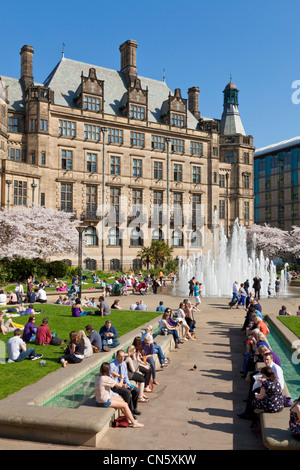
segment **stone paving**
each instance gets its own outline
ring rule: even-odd
[[[110,450],[138,449],[149,450],[264,450],[261,438],[260,428],[250,429],[250,423],[239,419],[236,414],[244,409],[243,399],[247,397],[248,385],[241,379],[240,372],[242,366],[244,346],[244,336],[240,330],[244,320],[244,311],[240,308],[228,309],[228,299],[212,298],[203,298],[200,311],[196,313],[197,326],[196,331],[197,341],[184,343],[179,350],[171,351],[170,356],[172,362],[166,370],[158,370],[157,377],[159,384],[149,396],[150,402],[138,405],[142,414],[138,420],[146,425],[142,430],[130,429],[109,429],[101,442],[101,449]],[[157,295],[149,294],[143,297],[130,295],[119,298],[121,306],[126,310],[133,301],[142,298],[150,311],[155,309],[161,299],[166,307],[177,308],[182,297],[172,295],[168,296],[162,292]],[[71,450],[80,450],[84,447],[56,445],[6,439],[0,439],[0,450]],[[262,299],[263,314],[272,313],[276,314],[283,303],[295,314],[300,300],[292,297],[284,300],[270,299]]]

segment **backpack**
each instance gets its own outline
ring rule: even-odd
[[[129,426],[129,422],[127,418],[124,416],[117,418],[113,421],[112,426],[113,427],[127,427]]]

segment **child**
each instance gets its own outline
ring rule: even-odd
[[[268,298],[271,298],[271,285],[269,282],[267,290]]]

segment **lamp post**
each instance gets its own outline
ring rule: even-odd
[[[227,227],[226,231],[227,239],[229,236],[229,172],[226,172],[226,201],[227,223]]]
[[[34,178],[33,181],[31,185],[32,189],[32,206],[34,206],[34,200],[35,190],[37,187],[37,183],[36,185]]]
[[[78,298],[81,299],[82,281],[82,255],[83,247],[82,242],[83,232],[85,231],[85,227],[83,226],[77,226],[76,228],[79,234],[79,238],[78,255],[78,267],[79,287],[79,291]]]
[[[10,185],[12,184],[12,180],[6,180],[6,184],[8,185],[8,195],[7,204],[7,208],[9,211],[10,201]]]
[[[104,214],[105,206],[105,137],[107,130],[107,128],[103,127],[101,127],[101,131],[103,136],[103,142],[102,163],[102,210],[103,214],[102,215],[102,269],[104,272],[105,268],[105,263],[104,242],[104,218],[105,212]]]

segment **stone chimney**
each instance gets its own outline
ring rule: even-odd
[[[22,48],[20,53],[21,57],[21,79],[23,83],[26,90],[34,81],[33,74],[33,53],[34,55],[33,47],[29,45],[24,45]]]
[[[193,87],[188,89],[188,108],[191,113],[198,119],[200,118],[199,103],[199,88],[197,87]]]
[[[134,82],[137,77],[136,60],[136,56],[137,42],[133,40],[128,40],[122,44],[119,49],[121,53],[121,70],[125,75],[128,86],[132,82]]]

